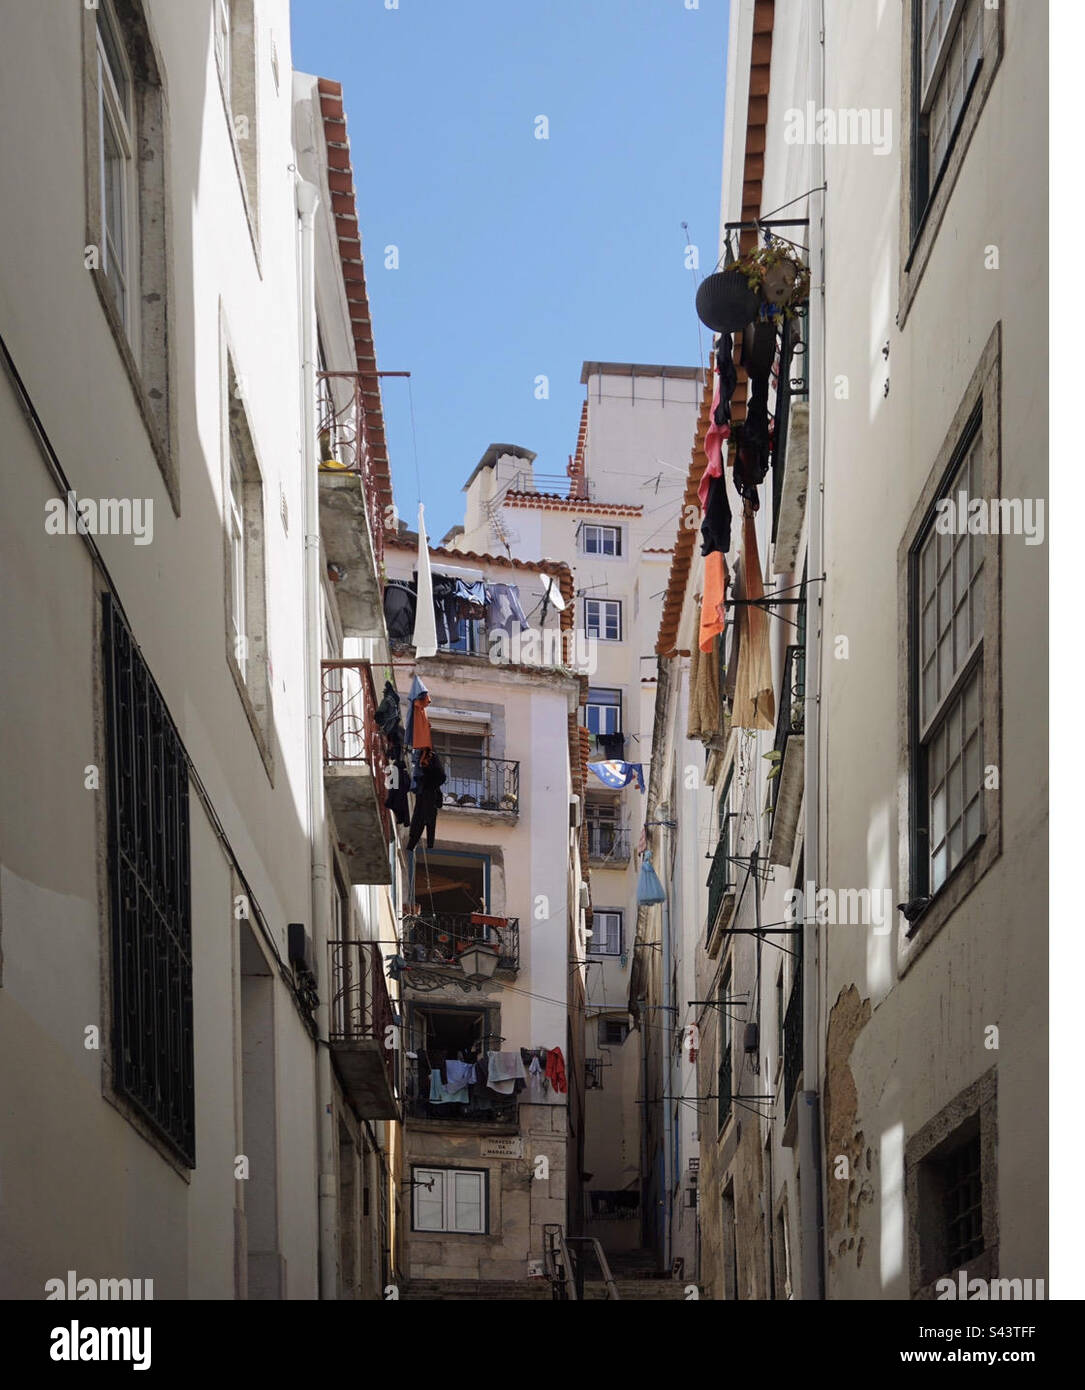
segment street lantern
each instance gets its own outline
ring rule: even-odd
[[[480,985],[491,978],[495,973],[499,959],[497,951],[488,945],[473,942],[462,951],[459,958],[461,968],[466,978]]]

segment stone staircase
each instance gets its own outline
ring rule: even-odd
[[[534,1279],[517,1281],[416,1279],[409,1281],[403,1288],[400,1298],[408,1300],[451,1301],[552,1301],[551,1286],[547,1280]],[[686,1284],[666,1278],[647,1278],[641,1279],[615,1278],[620,1300],[637,1301],[684,1301],[686,1297]],[[606,1300],[608,1296],[607,1285],[601,1280],[589,1280],[585,1282],[584,1300]]]

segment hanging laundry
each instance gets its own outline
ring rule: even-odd
[[[446,774],[439,758],[431,749],[423,749],[419,756],[418,783],[406,850],[411,851],[417,846],[425,831],[427,848],[432,849],[434,845],[436,821],[443,799],[440,789],[446,780]]]
[[[469,1085],[475,1085],[477,1078],[476,1069],[473,1063],[466,1063],[458,1060],[448,1059],[446,1063],[449,1090],[458,1090]]]
[[[437,644],[434,620],[432,579],[428,543],[424,520],[424,506],[419,502],[418,517],[419,537],[417,567],[417,598],[412,643],[417,657],[431,657],[437,654]]]
[[[408,698],[408,714],[406,728],[406,742],[408,746],[415,749],[432,748],[432,734],[425,708],[430,702],[429,692],[417,674],[412,681]]]
[[[547,1052],[545,1071],[546,1078],[557,1093],[566,1093],[568,1089],[564,1059],[561,1049],[557,1047]]]
[[[520,603],[518,586],[497,583],[485,585],[486,605],[486,619],[489,630],[504,630],[511,638],[514,634],[514,623],[522,630],[528,628],[528,622]]]
[[[687,737],[700,739],[706,744],[716,739],[721,731],[721,720],[723,713],[720,696],[719,673],[719,649],[716,643],[723,641],[722,637],[715,640],[707,651],[703,653],[698,646],[691,654],[689,680],[689,702],[687,722]]]
[[[702,542],[701,553],[706,556],[715,551],[726,553],[730,549],[732,516],[725,478],[721,476],[710,479],[707,494],[707,501],[701,526]]]
[[[645,788],[642,765],[617,760],[590,762],[586,765],[604,784],[612,789],[620,789],[630,784],[635,779],[639,791],[644,792]]]
[[[729,424],[731,416],[731,404],[737,384],[737,369],[734,362],[734,348],[732,334],[726,333],[719,338],[716,355],[720,386],[719,393],[719,401],[713,412],[713,421],[717,426],[722,427]]]
[[[454,597],[456,601],[458,617],[462,620],[483,620],[486,614],[486,587],[483,580],[468,580],[455,576]]]
[[[595,735],[596,747],[603,752],[607,760],[624,760],[625,736],[621,731]]]
[[[448,1083],[442,1081],[440,1070],[435,1069],[430,1072],[430,1088],[429,1099],[431,1103],[442,1104],[450,1103],[467,1104],[470,1098],[466,1084],[457,1087],[452,1084],[451,1077]]]
[[[436,640],[439,647],[446,647],[454,644],[458,640],[460,626],[459,607],[456,591],[457,580],[450,576],[438,574],[432,576],[433,604]]]
[[[376,711],[375,720],[385,739],[385,746],[388,757],[393,763],[400,759],[405,741],[405,733],[402,721],[400,700],[396,688],[390,681],[386,681],[382,699]]]
[[[384,803],[386,808],[392,812],[398,824],[407,826],[410,822],[411,815],[408,795],[411,779],[406,763],[403,758],[399,757],[389,764],[390,781]]]
[[[768,613],[764,607],[746,603],[738,605],[738,620],[741,630],[732,714],[732,722],[736,727],[769,730],[775,729],[775,703],[769,643]],[[756,519],[752,509],[748,509],[743,522],[743,552],[742,556],[743,594],[746,599],[761,599],[764,593],[756,530]]]
[[[415,587],[413,581],[390,579],[386,582],[383,599],[384,613],[390,641],[407,643],[411,641],[415,621],[416,603]]]
[[[666,901],[666,894],[661,882],[653,866],[651,850],[645,850],[638,876],[637,893],[636,901],[638,906],[660,903]]]
[[[713,398],[712,413],[704,444],[706,459],[706,467],[699,482],[698,494],[702,511],[707,509],[709,486],[711,479],[721,477],[723,470],[722,446],[730,436],[730,429],[728,424],[720,425],[715,424],[715,417],[720,401],[720,391],[718,385]]]
[[[522,1090],[524,1075],[524,1068],[519,1052],[492,1052],[487,1053],[487,1085],[490,1090],[502,1095],[511,1095],[516,1091],[518,1081]]]
[[[706,556],[704,569],[702,603],[699,633],[699,648],[703,653],[711,651],[716,638],[724,632],[726,623],[724,606],[727,580],[727,568],[723,553],[717,550]]]
[[[770,441],[768,402],[769,375],[765,375],[750,379],[750,393],[745,421],[736,431],[736,454],[732,472],[735,485],[739,493],[756,511],[759,506],[757,488],[763,481],[768,469]]]

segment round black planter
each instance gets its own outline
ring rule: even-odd
[[[749,288],[745,275],[735,269],[726,269],[707,276],[698,288],[695,302],[697,315],[705,325],[715,332],[737,332],[757,316],[761,301],[759,295]]]

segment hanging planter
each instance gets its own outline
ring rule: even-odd
[[[755,248],[736,261],[733,269],[742,273],[745,278],[748,289],[758,297],[758,316],[763,319],[776,320],[792,317],[795,307],[808,301],[810,284],[810,269],[802,260],[796,248],[779,238],[772,238],[766,245]]]
[[[750,286],[748,274],[740,268],[741,262],[707,276],[698,287],[695,304],[698,317],[708,328],[718,333],[735,333],[757,317],[761,302],[760,295]]]

